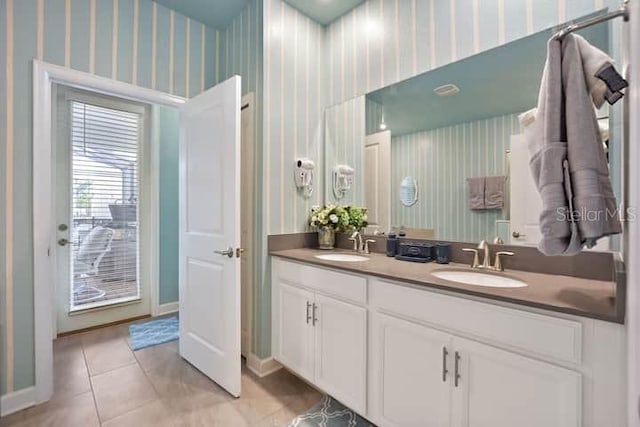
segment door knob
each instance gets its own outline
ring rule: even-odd
[[[66,238],[63,238],[59,239],[57,243],[58,243],[59,246],[66,246],[70,243]]]
[[[521,234],[520,232],[516,231],[515,230],[512,234],[513,235],[511,236],[515,238],[526,237],[526,234]]]
[[[229,247],[228,249],[221,251],[213,251],[217,254],[219,254],[225,256],[225,255],[229,257],[230,258],[232,258],[234,254],[234,251],[232,247]]]

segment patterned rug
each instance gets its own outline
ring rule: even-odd
[[[131,346],[134,351],[175,340],[179,339],[179,321],[177,316],[172,317],[157,319],[143,323],[130,325],[129,329],[131,340]]]
[[[311,408],[305,413],[298,416],[287,427],[375,427],[374,425],[347,408],[329,396],[325,396],[320,402]]]

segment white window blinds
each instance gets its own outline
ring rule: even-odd
[[[70,104],[71,122],[70,132],[72,147],[72,205],[73,241],[71,310],[78,310],[136,299],[140,298],[138,266],[139,262],[138,169],[142,116],[136,113],[98,106],[72,100]]]

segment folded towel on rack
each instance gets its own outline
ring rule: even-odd
[[[485,177],[472,177],[467,179],[469,190],[469,209],[475,210],[479,210],[486,209],[485,204]]]
[[[489,176],[485,178],[485,209],[502,209],[504,208],[506,176]]]

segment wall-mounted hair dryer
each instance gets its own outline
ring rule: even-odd
[[[313,161],[307,158],[299,158],[295,161],[294,168],[294,179],[296,188],[300,190],[304,197],[311,197],[313,190],[313,172],[315,165]]]
[[[336,165],[333,170],[333,190],[334,194],[337,199],[341,199],[350,190],[353,183],[354,176],[355,172],[353,168],[347,165]]]

